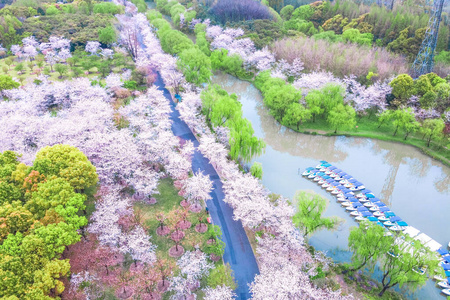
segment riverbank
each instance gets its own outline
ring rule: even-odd
[[[423,153],[432,158],[450,167],[450,150],[433,141],[430,143],[430,147],[427,146],[427,141],[423,139],[420,134],[410,134],[405,141],[404,137],[404,133],[400,130],[394,137],[395,127],[389,124],[384,124],[379,127],[378,118],[374,114],[360,118],[356,117],[356,127],[350,130],[338,130],[336,134],[334,129],[330,129],[329,124],[323,119],[317,118],[315,122],[309,121],[300,125],[298,130],[295,126],[288,126],[282,123],[277,119],[280,124],[297,132],[308,134],[328,136],[346,136],[371,138],[380,140],[400,143],[416,147]],[[257,88],[254,84],[254,80],[252,79],[237,77],[230,73],[229,75],[250,83]],[[445,141],[442,143],[445,145]]]

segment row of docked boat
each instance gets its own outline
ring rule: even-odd
[[[368,220],[374,222],[379,225],[390,231],[398,232],[402,231],[410,237],[420,241],[428,248],[433,251],[437,251],[441,256],[441,265],[444,269],[445,277],[439,276],[435,277],[444,294],[450,295],[450,255],[442,249],[442,245],[431,238],[424,233],[409,225],[398,216],[378,198],[360,182],[351,175],[336,167],[326,161],[320,161],[320,164],[315,167],[306,168],[302,175],[312,180],[336,197],[337,201],[345,208],[356,221]],[[425,274],[425,270],[418,270],[419,273]],[[404,240],[400,239],[399,242],[406,243]]]

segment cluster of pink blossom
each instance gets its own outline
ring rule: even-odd
[[[212,288],[208,287],[203,290],[205,294],[203,299],[206,300],[215,300],[219,299],[224,300],[229,300],[236,299],[237,296],[235,292],[225,285],[219,285],[218,287]]]
[[[199,150],[208,158],[223,180],[225,197],[224,201],[233,206],[234,220],[240,220],[244,226],[255,230],[264,229],[271,234],[258,239],[259,263],[261,274],[256,277],[251,289],[254,299],[278,299],[276,295],[280,295],[280,299],[299,299],[311,297],[324,297],[329,294],[331,299],[340,299],[339,292],[333,293],[314,288],[309,279],[309,274],[304,273],[304,268],[309,267],[311,273],[315,272],[314,261],[304,247],[304,242],[302,237],[294,226],[291,219],[294,213],[293,207],[287,203],[286,199],[280,198],[274,203],[269,200],[269,191],[264,188],[258,180],[249,174],[243,174],[235,163],[227,159],[228,150],[209,129],[205,124],[204,117],[200,114],[201,102],[198,94],[190,92],[183,95],[183,101],[177,107],[183,120],[188,124],[200,142]],[[284,276],[289,276],[289,283],[287,288]],[[214,291],[209,290],[211,294],[215,296]],[[222,291],[216,291],[221,295]]]
[[[304,96],[311,90],[320,89],[326,85],[331,83],[332,84],[340,85],[344,88],[346,87],[345,83],[341,79],[334,77],[331,72],[324,72],[320,71],[318,72],[305,73],[299,78],[293,82],[293,86],[301,90]]]
[[[31,60],[35,58],[39,51],[44,55],[47,62],[52,65],[60,61],[64,61],[71,56],[70,51],[70,40],[66,39],[62,37],[57,37],[53,36],[49,38],[49,43],[38,43],[34,36],[23,38],[22,42],[23,46],[15,45],[11,45],[11,52],[16,56],[20,58],[23,57]]]
[[[212,182],[209,177],[205,175],[200,171],[196,173],[191,177],[187,178],[183,183],[183,189],[185,192],[185,196],[191,204],[199,203],[201,201],[206,201],[211,199],[210,193],[212,190]]]
[[[101,44],[97,41],[89,41],[86,43],[85,50],[85,51],[91,54],[92,55],[97,53],[100,48]]]
[[[193,251],[187,251],[178,259],[177,264],[180,269],[180,274],[171,278],[170,281],[170,286],[169,290],[174,292],[171,298],[172,299],[176,300],[184,298],[187,295],[191,295],[193,290],[194,290],[200,286],[199,280],[204,276],[208,274],[210,269],[211,269],[215,266],[208,261],[206,254],[198,250]]]

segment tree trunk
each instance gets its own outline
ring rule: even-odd
[[[393,135],[394,136],[395,136],[398,130],[399,126],[397,126]]]
[[[383,286],[383,288],[378,295],[380,297],[382,297],[386,290],[389,288],[387,284],[386,286]]]
[[[313,114],[313,124],[315,121],[315,116],[317,115]]]
[[[338,129],[337,127],[334,132],[336,135],[337,131],[337,129]]]
[[[406,140],[409,134],[409,132],[407,132],[404,138],[404,140]]]
[[[428,148],[430,145],[432,135],[430,135],[428,139],[427,146]]]
[[[107,277],[109,274],[108,266],[106,264],[105,266],[107,273]]]

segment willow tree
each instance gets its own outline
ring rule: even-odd
[[[336,228],[341,221],[338,217],[321,217],[326,208],[327,204],[327,200],[316,194],[305,192],[297,192],[294,197],[294,201],[298,201],[298,206],[297,213],[293,217],[293,221],[296,226],[302,231],[304,236],[310,235],[316,231],[320,229],[327,229],[331,230]]]
[[[263,140],[258,138],[259,137],[254,136],[254,131],[251,124],[249,120],[242,118],[234,119],[229,123],[233,124],[230,127],[230,154],[231,158],[236,160],[240,158],[241,159],[246,162],[250,161],[253,156],[262,154],[265,148],[265,144]]]

